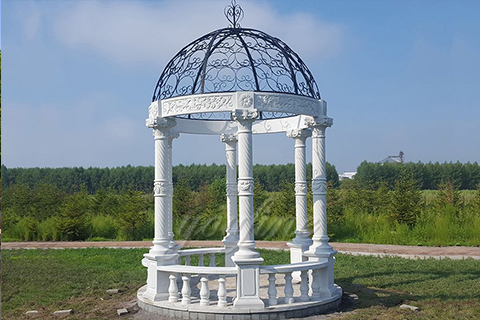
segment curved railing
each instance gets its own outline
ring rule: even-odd
[[[168,301],[174,303],[180,301],[182,305],[190,305],[195,298],[199,299],[200,306],[210,306],[210,282],[218,280],[217,301],[218,307],[227,307],[226,276],[236,276],[238,271],[237,267],[217,267],[215,264],[215,254],[225,252],[225,248],[204,248],[200,249],[187,249],[178,251],[179,257],[185,257],[183,266],[180,262],[176,265],[158,266],[156,270],[168,273],[170,281],[168,290],[169,294]],[[284,290],[285,298],[282,304],[291,304],[295,302],[292,272],[300,272],[300,293],[297,302],[318,301],[321,299],[320,290],[320,269],[327,268],[328,262],[318,262],[308,261],[294,264],[260,266],[260,274],[268,275],[268,302],[269,306],[273,306],[278,305],[280,301],[277,297],[277,274],[283,274],[285,282]],[[194,266],[190,265],[191,257],[198,254],[198,266]],[[204,256],[209,254],[210,260],[209,266],[204,266]],[[196,287],[200,281],[200,290]],[[179,283],[181,283],[181,290],[179,293]],[[199,296],[194,296],[197,292]]]
[[[276,284],[276,274],[284,274],[285,284],[284,291],[285,297],[284,304],[292,304],[295,300],[293,294],[294,292],[292,280],[292,273],[300,271],[300,293],[299,302],[306,302],[311,300],[316,301],[321,298],[320,291],[320,269],[327,268],[329,262],[316,262],[308,261],[299,263],[280,265],[260,266],[260,274],[268,274],[268,280],[269,284],[268,293],[268,301],[270,306],[276,305],[278,304]],[[309,273],[311,269],[311,285],[309,285],[310,280]],[[311,289],[312,294],[310,298],[309,294],[309,289]]]

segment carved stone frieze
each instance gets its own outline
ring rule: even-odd
[[[233,99],[232,95],[222,95],[203,95],[170,99],[162,101],[162,116],[171,116],[192,113],[210,112],[229,111],[234,109]]]
[[[269,94],[257,93],[255,96],[255,107],[261,111],[282,112],[309,115],[313,116],[317,116],[321,113],[322,109],[321,105],[319,101],[311,98],[281,94]]]

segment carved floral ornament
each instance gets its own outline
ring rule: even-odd
[[[173,186],[171,183],[165,182],[155,182],[154,185],[154,194],[157,196],[165,196],[163,195],[172,196],[173,194]]]
[[[301,139],[305,139],[311,136],[312,134],[310,130],[300,129],[292,129],[292,130],[286,132],[287,137],[296,139],[297,138]]]
[[[238,188],[239,192],[244,193],[253,193],[254,189],[254,184],[252,180],[246,180],[248,181],[243,180],[238,182]]]
[[[256,119],[258,115],[258,111],[254,109],[236,109],[236,110],[232,112],[233,119],[236,121],[243,121],[250,120],[254,120]]]
[[[316,118],[318,117],[307,117],[305,120],[305,124],[306,126],[314,128],[315,127],[331,127],[333,124],[333,119],[328,117]]]
[[[237,135],[235,134],[230,134],[222,133],[221,136],[221,141],[226,143],[237,142]]]
[[[295,185],[295,193],[298,194],[306,194],[307,192],[307,183],[305,182],[296,182]]]

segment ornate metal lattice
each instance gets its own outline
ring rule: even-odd
[[[243,16],[243,10],[233,1],[231,6],[225,8],[225,14],[230,23],[230,27],[217,30],[203,36],[187,45],[167,64],[156,85],[152,101],[193,94],[242,91],[274,92],[300,95],[320,99],[320,94],[316,83],[311,73],[297,54],[284,42],[261,31],[253,29],[240,28],[239,22]],[[286,117],[282,114],[271,114],[268,118]],[[201,118],[216,119],[205,115]]]

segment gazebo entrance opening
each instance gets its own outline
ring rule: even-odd
[[[147,284],[138,291],[139,307],[159,314],[199,319],[210,313],[223,317],[235,314],[244,317],[263,314],[272,319],[283,313],[288,317],[307,316],[339,305],[342,289],[334,284],[333,268],[335,252],[328,243],[326,205],[325,130],[332,125],[332,119],[327,117],[327,103],[321,99],[315,80],[300,57],[282,41],[258,30],[241,28],[238,23],[243,15],[242,9],[233,2],[224,12],[231,23],[230,27],[214,31],[194,41],[181,50],[167,65],[158,81],[149,110],[147,126],[153,129],[155,145],[155,230],[153,245],[142,261],[148,272]],[[183,249],[175,242],[172,230],[172,144],[181,133],[215,135],[225,144],[226,164],[227,226],[223,248]],[[296,229],[294,237],[288,244],[291,252],[291,264],[266,266],[255,245],[253,200],[254,190],[252,141],[257,134],[284,133],[293,140],[295,159],[295,186],[296,210]],[[307,227],[307,182],[305,150],[310,143],[312,151],[313,238]],[[225,252],[225,267],[215,267],[215,254]],[[198,256],[199,266],[192,266],[190,262],[193,255]],[[210,255],[210,266],[204,266],[204,255]]]

